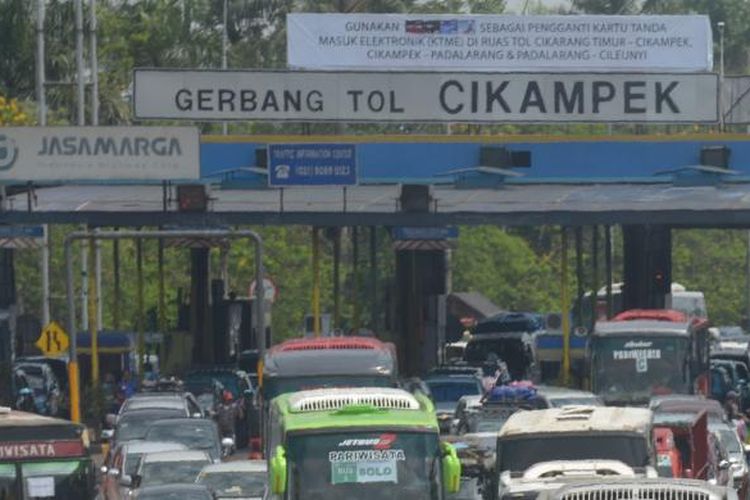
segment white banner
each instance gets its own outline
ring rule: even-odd
[[[287,15],[287,63],[292,68],[321,69],[447,70],[502,71],[668,71],[691,72],[711,71],[713,66],[712,34],[709,18],[704,15],[663,16],[542,16],[486,15],[371,14],[322,14],[296,13]]]
[[[171,70],[136,69],[134,79],[135,117],[141,119],[226,120],[386,122],[478,122],[493,123],[524,122],[635,122],[689,123],[717,121],[718,77],[713,74],[655,74],[593,73],[519,74],[396,72],[282,72]]]
[[[185,180],[200,178],[199,147],[199,137],[197,128],[191,127],[21,127],[17,128],[0,128],[0,180],[27,181],[99,181],[103,182],[115,180]]]

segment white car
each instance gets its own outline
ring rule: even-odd
[[[113,451],[106,464],[102,466],[101,471],[103,475],[100,489],[102,497],[106,500],[128,499],[133,481],[133,476],[136,472],[141,458],[145,454],[163,452],[187,450],[187,447],[179,443],[167,442],[130,441],[118,445]]]
[[[133,487],[138,488],[167,484],[184,483],[194,483],[201,470],[207,465],[212,463],[211,459],[206,451],[190,450],[175,451],[152,453],[145,454],[141,459],[133,479]]]
[[[257,500],[268,498],[267,479],[267,465],[265,460],[239,460],[205,466],[198,475],[196,483],[204,485],[209,488],[217,499],[228,498],[237,498]]]

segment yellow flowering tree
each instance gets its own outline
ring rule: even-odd
[[[15,99],[8,99],[0,94],[0,126],[19,126],[32,124],[31,118],[24,110],[22,105]]]

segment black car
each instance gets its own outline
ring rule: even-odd
[[[222,401],[222,394],[224,390],[231,391],[234,400],[239,402],[243,409],[243,417],[236,422],[236,436],[238,448],[242,448],[249,444],[250,437],[259,436],[259,411],[257,405],[256,392],[253,380],[247,372],[230,367],[211,367],[200,369],[194,369],[186,373],[183,378],[185,389],[195,395],[204,410],[212,413],[211,403],[214,407]],[[211,393],[212,397],[206,396]]]
[[[228,452],[231,446],[228,442],[225,446],[219,435],[218,428],[213,421],[205,419],[171,419],[151,422],[143,439],[149,441],[176,442],[184,445],[190,449],[204,451],[209,455],[212,461],[219,462]]]
[[[144,439],[152,423],[168,419],[172,419],[180,421],[186,417],[184,411],[178,408],[147,408],[149,409],[133,410],[119,416],[117,419],[112,437],[112,448],[121,442]]]

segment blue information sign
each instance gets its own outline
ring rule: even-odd
[[[269,186],[333,186],[356,185],[357,181],[356,154],[355,144],[275,144],[268,147]]]
[[[44,234],[44,230],[43,226],[0,226],[0,238],[43,238]]]
[[[411,227],[397,226],[392,229],[392,236],[394,240],[446,240],[458,238],[458,227]]]

